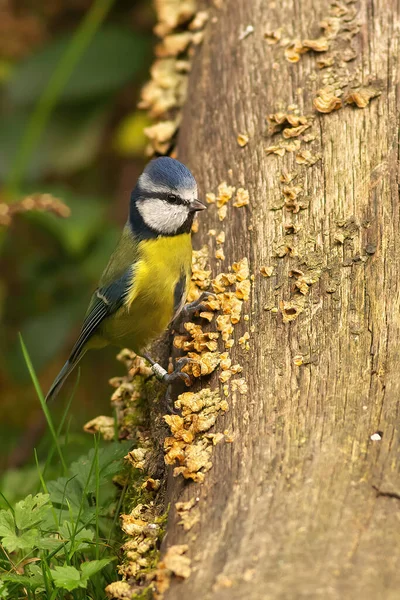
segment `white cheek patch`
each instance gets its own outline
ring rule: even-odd
[[[137,208],[146,225],[153,230],[165,234],[171,234],[178,230],[183,225],[187,219],[189,214],[189,207],[184,205],[173,205],[163,200],[154,198],[154,199],[137,201]]]

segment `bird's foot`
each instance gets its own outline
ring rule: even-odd
[[[178,380],[182,380],[186,383],[191,383],[191,379],[188,373],[182,372],[182,368],[187,364],[194,362],[193,359],[187,357],[183,357],[176,360],[174,371],[172,373],[168,373],[164,376],[163,381],[167,383],[167,387],[165,397],[166,403],[166,407],[168,414],[176,415],[180,415],[180,411],[176,409],[175,410],[174,401],[171,396],[172,388],[173,383]]]
[[[209,298],[216,299],[217,295],[212,292],[202,292],[197,300],[185,305],[175,320],[172,324],[172,328],[181,333],[184,333],[184,323],[190,320],[196,313],[209,310],[206,302]]]
[[[190,384],[191,379],[188,373],[182,372],[182,368],[189,363],[194,361],[186,356],[178,359],[175,364],[175,368],[170,374],[160,365],[152,360],[147,356],[144,357],[150,362],[152,371],[157,379],[162,382],[167,384],[166,396],[165,396],[167,404],[167,412],[170,414],[180,414],[175,410],[171,396],[172,384],[178,380],[182,380]]]
[[[193,362],[191,358],[183,357],[176,361],[176,365],[174,370],[170,374],[160,365],[152,361],[151,368],[154,374],[158,380],[169,385],[180,379],[186,382],[190,383],[191,380],[189,374],[182,372],[182,368],[188,363]]]
[[[202,292],[198,299],[184,306],[182,310],[180,315],[182,319],[189,319],[197,312],[205,311],[208,309],[204,301],[208,300],[210,296],[212,299],[216,299],[216,294],[209,292]]]
[[[179,415],[181,414],[179,410],[175,408],[174,404],[174,400],[172,397],[172,384],[169,384],[166,389],[165,396],[165,409],[167,414],[170,415]]]

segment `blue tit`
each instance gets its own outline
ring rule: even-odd
[[[78,338],[67,361],[53,383],[46,397],[47,401],[55,397],[68,376],[89,349],[103,347],[110,344],[120,347],[127,347],[150,360],[154,373],[159,379],[169,383],[183,374],[180,370],[181,363],[175,373],[169,374],[145,354],[146,347],[159,336],[177,316],[185,305],[190,281],[192,253],[191,229],[195,213],[207,207],[197,199],[197,184],[191,172],[180,162],[169,157],[160,157],[150,162],[139,178],[130,198],[129,216],[119,242],[102,275],[97,289],[93,294]]]

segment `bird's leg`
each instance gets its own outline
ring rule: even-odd
[[[166,395],[168,412],[172,414],[176,414],[171,399],[171,387],[174,382],[180,379],[190,383],[191,380],[189,374],[182,372],[182,368],[187,364],[193,360],[187,357],[179,358],[175,364],[175,369],[169,374],[163,367],[154,361],[147,354],[143,354],[144,358],[151,364],[151,368],[156,378],[160,381],[167,384],[167,388]]]
[[[176,366],[174,370],[170,373],[166,370],[158,363],[151,359],[151,357],[146,354],[143,354],[143,357],[151,364],[151,368],[154,374],[159,381],[166,383],[169,385],[176,381],[176,380],[181,379],[190,382],[190,376],[186,373],[181,370],[183,366],[184,366],[190,362],[192,362],[192,359],[185,357],[179,358],[176,362]]]
[[[205,302],[210,296],[214,299],[216,298],[216,294],[209,292],[202,292],[197,300],[194,301],[185,305],[172,324],[172,328],[175,328],[178,323],[181,324],[182,322],[190,320],[196,312],[206,311],[207,309]]]

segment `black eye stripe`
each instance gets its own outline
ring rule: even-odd
[[[180,197],[175,194],[167,192],[151,192],[141,191],[140,198],[157,199],[165,200],[172,204],[188,204]]]
[[[169,194],[167,197],[167,201],[172,204],[176,205],[180,205],[185,204],[185,203],[182,198],[174,194]]]

